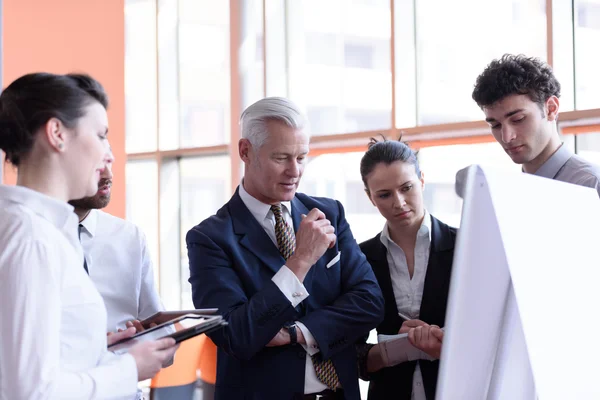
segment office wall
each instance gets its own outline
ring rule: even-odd
[[[50,1],[30,0],[2,0],[2,31],[3,44],[2,83],[4,87],[24,73],[42,71],[55,73],[86,72],[93,76],[103,84],[110,98],[109,117],[109,137],[116,159],[114,167],[113,195],[111,203],[106,211],[120,217],[125,217],[125,130],[124,118],[125,114],[124,93],[124,0],[54,0]],[[4,165],[4,183],[14,184],[16,180],[16,171],[10,166]]]

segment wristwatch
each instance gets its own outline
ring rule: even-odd
[[[297,335],[296,326],[295,324],[291,324],[284,327],[288,330],[290,337],[290,345],[293,345],[297,344]]]

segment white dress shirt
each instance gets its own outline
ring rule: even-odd
[[[417,238],[414,253],[414,266],[413,275],[411,279],[405,254],[401,248],[391,239],[387,223],[384,226],[380,239],[387,250],[387,257],[392,285],[398,311],[403,314],[415,319],[419,317],[425,279],[429,258],[431,238],[431,220],[429,214],[426,210],[423,221],[417,233]],[[413,377],[412,400],[426,400],[422,376],[418,361]]]
[[[117,356],[106,350],[106,311],[101,297],[83,268],[83,255],[78,239],[78,220],[70,205],[23,187],[0,185],[0,220],[2,224],[0,231],[0,400],[35,399],[131,399],[137,392],[137,368],[132,355]]]
[[[304,390],[305,394],[318,393],[327,389],[326,385],[317,378],[311,356],[320,351],[315,339],[305,325],[296,320],[296,326],[301,330],[307,344],[301,344],[307,353],[305,371],[305,379]],[[263,203],[251,196],[244,188],[243,183],[239,185],[239,194],[242,200],[251,213],[267,233],[277,249],[278,247],[275,231],[275,217],[271,210],[271,205]],[[272,280],[279,288],[292,304],[295,307],[310,295],[309,294],[303,284],[299,281],[294,273],[284,264],[273,277]],[[291,215],[291,202],[281,202],[282,213],[287,224],[293,229],[293,221]]]
[[[80,237],[90,277],[104,300],[108,315],[106,332],[113,332],[119,329],[125,329],[125,322],[135,319],[142,320],[165,309],[155,287],[152,263],[145,236],[135,224],[99,210],[91,210],[85,219],[81,222],[83,226]]]

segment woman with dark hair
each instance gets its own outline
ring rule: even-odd
[[[359,365],[362,378],[370,381],[368,399],[375,400],[394,398],[400,400],[434,400],[435,394],[441,345],[448,293],[453,257],[456,229],[451,228],[428,213],[423,203],[424,176],[420,169],[416,153],[404,142],[372,139],[368,149],[361,161],[360,170],[366,193],[372,203],[386,220],[383,230],[376,237],[359,244],[373,269],[385,299],[385,318],[377,328],[377,334],[393,335],[408,332],[410,341],[416,347],[412,353],[403,354],[391,365],[381,343],[376,345],[364,344],[359,345]]]
[[[149,379],[161,368],[162,362],[172,356],[176,348],[172,339],[138,344],[128,354],[120,356],[107,352],[106,311],[102,299],[84,269],[83,255],[78,238],[78,220],[67,200],[96,194],[99,177],[109,159],[107,107],[107,97],[101,85],[91,77],[77,74],[61,75],[34,73],[19,77],[0,94],[0,149],[5,152],[7,161],[18,167],[17,186],[0,185],[0,346],[0,399],[95,399],[132,398],[136,396],[138,380]]]

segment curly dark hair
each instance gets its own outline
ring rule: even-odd
[[[542,107],[547,100],[552,96],[560,97],[561,86],[554,75],[551,67],[546,63],[536,58],[521,55],[504,54],[502,58],[493,60],[477,78],[472,95],[473,100],[482,108],[490,106],[510,95],[517,94],[525,95]]]

